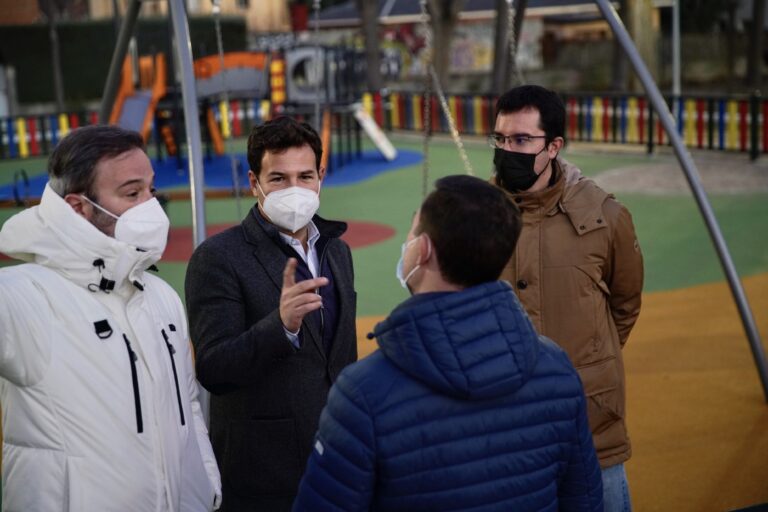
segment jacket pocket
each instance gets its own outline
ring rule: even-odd
[[[290,495],[296,493],[303,469],[299,454],[294,423],[292,419],[268,419],[263,420],[252,420],[232,421],[229,426],[222,471],[222,481],[227,482],[238,495],[250,497],[270,495]]]
[[[610,290],[607,284],[602,277],[602,270],[600,265],[592,264],[586,265],[576,265],[575,267],[588,276],[594,284],[595,289],[601,291],[606,297],[611,295]]]
[[[619,386],[619,378],[615,358],[610,358],[599,362],[577,368],[582,381],[587,399],[587,413],[592,434],[598,434],[606,430],[622,417],[620,409],[621,401],[621,392]]]

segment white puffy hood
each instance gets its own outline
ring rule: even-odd
[[[57,271],[73,282],[85,287],[94,286],[99,287],[103,278],[115,282],[115,290],[132,283],[143,289],[143,272],[159,260],[162,254],[146,252],[104,234],[79,214],[46,184],[40,204],[19,213],[7,220],[0,230],[0,252],[24,261],[33,262]]]

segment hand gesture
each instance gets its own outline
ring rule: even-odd
[[[294,333],[298,331],[305,315],[322,307],[322,297],[315,291],[320,287],[328,284],[328,278],[322,277],[306,280],[296,283],[295,274],[297,263],[296,258],[289,258],[284,270],[279,310],[282,323],[287,330]]]

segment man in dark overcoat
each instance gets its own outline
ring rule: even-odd
[[[347,244],[339,238],[346,230],[345,223],[326,220],[316,215],[325,168],[321,167],[322,146],[317,133],[308,125],[283,116],[253,129],[248,141],[249,182],[257,203],[240,224],[208,239],[195,250],[188,267],[185,288],[191,334],[196,352],[196,367],[199,381],[210,393],[210,433],[214,451],[222,473],[223,496],[222,511],[290,510],[331,385],[341,370],[357,358],[355,322],[356,304],[351,253]]]

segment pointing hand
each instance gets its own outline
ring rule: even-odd
[[[315,291],[320,287],[328,284],[328,279],[324,277],[309,279],[296,283],[295,276],[297,262],[296,258],[289,258],[284,270],[280,302],[280,317],[284,327],[291,332],[297,332],[305,315],[322,307],[322,297]]]

